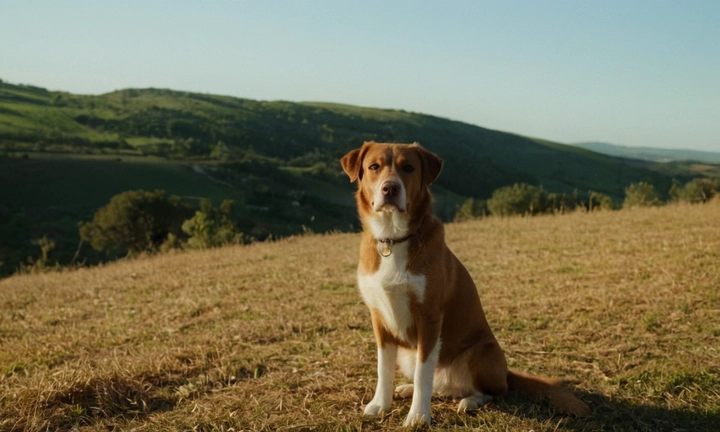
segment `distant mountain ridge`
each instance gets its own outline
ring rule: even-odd
[[[592,151],[610,156],[658,162],[683,161],[691,161],[715,164],[720,164],[720,152],[701,151],[697,150],[669,149],[646,147],[631,147],[599,142],[586,142],[572,145]]]

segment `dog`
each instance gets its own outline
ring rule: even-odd
[[[508,370],[505,356],[486,319],[475,284],[466,269],[445,244],[443,224],[431,213],[432,199],[428,186],[438,178],[443,164],[439,157],[417,144],[386,144],[366,142],[359,148],[351,151],[341,158],[342,169],[358,187],[356,199],[362,229],[357,279],[361,295],[370,312],[377,346],[377,384],[374,396],[364,409],[364,415],[374,417],[389,413],[394,393],[403,398],[412,397],[411,407],[404,422],[404,426],[431,423],[431,396],[435,394],[459,399],[458,412],[472,411],[511,389],[535,397],[548,397],[558,411],[579,416],[589,414],[589,407],[556,381]],[[393,391],[396,363],[400,370],[413,384],[399,386]]]

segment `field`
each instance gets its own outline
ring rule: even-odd
[[[160,189],[190,199],[209,198],[217,201],[226,198],[239,198],[241,193],[224,185],[213,182],[191,169],[191,163],[170,161],[157,157],[47,153],[30,153],[29,159],[18,159],[0,158],[0,179],[10,186],[0,191],[0,198],[3,202],[30,209],[39,209],[51,207],[60,207],[72,211],[78,209],[89,213],[106,204],[113,195],[130,190],[142,189],[151,190]]]
[[[393,412],[381,420],[363,419],[360,408],[371,399],[375,381],[375,349],[368,313],[357,292],[355,281],[358,235],[350,234],[296,236],[277,242],[153,256],[67,272],[14,276],[0,281],[0,431],[77,429],[84,430],[395,430],[409,409],[409,400],[395,400]],[[715,430],[720,422],[720,247],[720,201],[708,204],[508,219],[490,218],[447,226],[447,241],[475,278],[489,320],[507,354],[511,368],[564,379],[594,411],[588,418],[572,418],[555,414],[548,402],[529,400],[510,394],[472,415],[456,414],[453,400],[433,400],[433,417],[440,430],[554,430],[577,431],[614,430]]]

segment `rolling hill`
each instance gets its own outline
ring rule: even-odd
[[[391,142],[418,142],[441,156],[445,162],[443,173],[433,189],[436,199],[436,214],[449,221],[465,197],[488,198],[496,188],[522,182],[539,185],[552,192],[587,196],[590,190],[606,194],[619,203],[628,184],[641,181],[651,182],[661,194],[669,190],[673,176],[682,181],[688,179],[686,172],[665,173],[579,148],[416,113],[333,104],[260,101],[160,89],[127,89],[101,95],[78,95],[0,81],[0,203],[0,274],[11,272],[28,256],[39,254],[32,241],[48,234],[56,243],[55,259],[66,264],[78,249],[77,223],[90,219],[93,213],[114,195],[128,189],[164,190],[195,203],[199,197],[236,200],[242,229],[253,238],[277,237],[303,231],[356,230],[357,225],[351,187],[337,162],[343,154],[367,140]],[[88,262],[101,259],[88,252]]]
[[[720,152],[716,152],[692,150],[668,149],[645,147],[632,147],[596,142],[583,143],[573,144],[579,147],[599,153],[623,158],[644,160],[656,162],[687,161],[714,164],[720,164]]]
[[[130,89],[97,96],[77,95],[3,83],[0,87],[0,137],[6,149],[14,145],[24,149],[70,149],[74,151],[136,151],[177,157],[241,156],[251,152],[281,161],[286,165],[309,168],[322,161],[339,171],[337,160],[346,152],[367,140],[390,142],[418,142],[445,158],[447,169],[438,184],[463,196],[489,197],[493,190],[520,181],[543,186],[551,191],[564,192],[595,190],[619,199],[628,183],[644,180],[669,186],[669,179],[650,170],[631,167],[618,160],[570,146],[533,139],[431,116],[396,110],[386,110],[322,103],[263,102],[229,97],[154,89]]]

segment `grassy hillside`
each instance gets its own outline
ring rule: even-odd
[[[619,157],[644,160],[656,162],[681,161],[710,164],[720,164],[720,152],[715,152],[691,150],[670,149],[666,149],[647,147],[630,147],[604,143],[594,142],[580,143],[574,145],[582,148],[607,155]]]
[[[393,142],[419,142],[444,157],[448,168],[439,181],[440,186],[465,196],[488,197],[497,188],[522,181],[545,187],[556,192],[571,192],[576,189],[585,194],[589,188],[620,199],[624,187],[633,182],[646,181],[657,183],[662,191],[669,189],[671,180],[652,171],[625,165],[621,161],[568,146],[532,139],[430,116],[395,110],[384,110],[323,103],[264,102],[228,97],[153,89],[130,89],[97,96],[82,96],[2,83],[0,87],[0,137],[6,148],[62,148],[75,150],[135,150],[181,157],[203,156],[240,157],[250,151],[266,157],[275,158],[290,166],[311,167],[323,162],[333,170],[339,171],[338,159],[346,152],[366,140]]]
[[[590,190],[607,194],[619,203],[628,184],[641,181],[653,183],[662,195],[670,189],[672,176],[683,182],[690,179],[683,170],[663,173],[577,148],[421,114],[323,103],[264,102],[221,96],[154,89],[130,89],[92,96],[49,91],[44,88],[0,82],[0,185],[0,258],[0,275],[13,273],[21,262],[40,253],[33,241],[46,235],[58,245],[50,257],[65,266],[75,254],[79,240],[77,224],[88,219],[116,193],[134,189],[162,189],[196,203],[197,198],[234,199],[238,204],[241,231],[253,238],[279,237],[309,229],[320,233],[330,230],[353,231],[357,226],[351,188],[338,163],[341,156],[364,141],[420,142],[446,160],[444,171],[433,188],[438,215],[451,221],[460,203],[467,197],[488,198],[496,188],[522,182],[543,186],[548,191],[586,196]],[[78,260],[95,263],[103,257],[83,249]]]
[[[16,276],[0,281],[0,430],[112,429],[163,430],[396,430],[409,409],[409,401],[394,401],[394,410],[383,422],[361,418],[361,407],[371,399],[375,381],[375,351],[368,313],[354,285],[358,237],[355,233],[296,237],[277,242],[170,254],[61,273]],[[448,242],[475,278],[489,320],[507,354],[511,368],[565,378],[594,411],[590,417],[578,419],[555,415],[547,402],[532,402],[510,394],[473,415],[457,415],[452,400],[433,401],[433,418],[441,428],[459,430],[714,430],[720,422],[720,357],[716,348],[720,330],[720,231],[716,230],[720,201],[707,204],[528,218],[489,219],[447,226]]]
[[[355,217],[350,184],[329,185],[302,174],[271,169],[266,172],[256,164],[240,171],[231,169],[233,165],[202,161],[181,161],[155,157],[120,155],[47,153],[30,153],[28,158],[0,158],[0,181],[4,186],[0,190],[0,263],[0,275],[14,272],[18,263],[30,256],[37,257],[39,249],[30,242],[46,235],[58,244],[50,257],[65,265],[71,260],[79,244],[78,222],[91,220],[95,211],[107,203],[114,195],[129,190],[163,190],[178,197],[195,206],[201,198],[209,198],[218,203],[224,199],[233,199],[238,203],[240,228],[246,235],[261,239],[269,235],[282,236],[302,232],[303,227],[320,232],[331,230],[350,230]],[[86,246],[81,251],[80,259],[95,262],[103,258]],[[324,193],[328,189],[333,193],[329,196]]]

